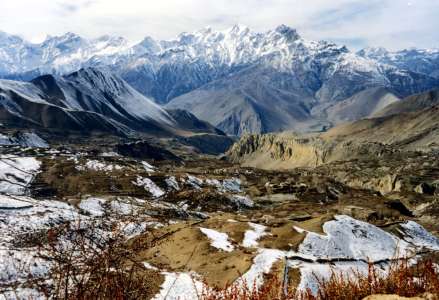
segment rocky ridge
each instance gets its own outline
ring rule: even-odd
[[[387,63],[368,55],[352,52],[345,47],[324,41],[309,41],[300,36],[296,30],[284,25],[262,33],[255,32],[243,25],[237,25],[222,31],[207,28],[191,33],[183,33],[171,40],[160,41],[147,37],[137,45],[130,45],[124,39],[106,36],[95,40],[88,40],[71,33],[57,37],[50,37],[41,44],[32,44],[17,37],[3,33],[0,37],[0,76],[12,79],[29,79],[48,73],[63,75],[85,67],[101,67],[119,75],[142,94],[161,104],[169,103],[171,108],[184,108],[229,134],[260,133],[292,129],[299,131],[320,131],[330,126],[327,118],[312,113],[313,109],[317,111],[371,88],[384,88],[397,97],[403,97],[439,86],[433,71],[426,72],[401,65]],[[215,114],[205,107],[215,107],[221,114]],[[270,105],[266,99],[275,99],[277,106]],[[432,59],[431,69],[437,68]],[[358,117],[367,117],[366,111]],[[333,119],[346,118],[334,116]]]

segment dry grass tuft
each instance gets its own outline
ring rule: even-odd
[[[277,277],[273,276],[268,279],[263,287],[259,289],[253,287],[252,289],[240,288],[236,286],[230,286],[223,290],[213,290],[206,289],[201,298],[203,300],[218,300],[222,299],[235,300],[313,300],[360,300],[370,295],[379,294],[394,294],[406,297],[413,297],[425,294],[439,295],[439,273],[432,261],[428,260],[423,261],[415,266],[410,266],[407,260],[402,260],[392,264],[387,277],[379,276],[376,267],[371,263],[368,272],[366,275],[355,271],[353,276],[334,272],[329,280],[322,280],[317,278],[319,285],[319,291],[315,296],[311,291],[297,292],[292,289],[286,289]]]
[[[401,260],[392,264],[387,276],[379,276],[376,267],[370,263],[369,267],[368,274],[364,275],[357,273],[351,278],[342,274],[333,273],[329,280],[325,281],[319,280],[320,288],[316,299],[353,300],[362,299],[370,295],[377,294],[394,294],[406,297],[413,297],[427,293],[439,295],[439,273],[431,260],[425,260],[414,266],[410,266],[407,260]]]
[[[226,299],[235,300],[260,300],[293,299],[293,295],[295,295],[295,291],[290,290],[286,287],[284,287],[282,282],[278,277],[273,275],[266,276],[265,282],[263,286],[259,288],[254,284],[251,288],[247,287],[242,287],[235,284],[227,286],[225,289],[219,290],[213,290],[206,287],[201,296],[201,300],[222,300]],[[245,283],[244,286],[248,286]]]

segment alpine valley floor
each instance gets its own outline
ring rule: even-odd
[[[203,290],[226,287],[230,284],[261,287],[269,274],[278,276],[287,287],[317,292],[319,278],[328,278],[332,271],[348,273],[357,272],[366,273],[371,263],[384,275],[394,260],[404,256],[413,264],[427,256],[435,259],[439,250],[439,220],[438,183],[439,163],[435,152],[420,155],[380,152],[378,160],[357,158],[325,163],[318,166],[294,168],[289,170],[266,170],[242,166],[227,159],[204,155],[174,156],[167,150],[160,155],[139,157],[130,147],[92,144],[82,145],[50,145],[28,133],[27,144],[11,142],[1,148],[0,165],[0,299],[43,299],[56,297],[59,271],[59,255],[69,253],[71,261],[80,261],[117,240],[122,242],[125,253],[118,266],[140,266],[135,275],[147,279],[147,299],[198,299]],[[78,278],[88,278],[94,274],[74,274],[65,285],[72,288]],[[385,180],[398,172],[398,188]],[[115,272],[115,265],[109,264],[107,272]],[[78,234],[82,244],[78,247]],[[406,166],[400,170],[394,166]]]

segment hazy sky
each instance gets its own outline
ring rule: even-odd
[[[310,39],[325,39],[345,44],[353,48],[359,48],[365,46],[383,46],[393,49],[412,47],[439,47],[439,0],[0,0],[0,30],[22,36],[33,41],[42,41],[47,34],[58,35],[70,31],[90,38],[106,34],[123,36],[133,41],[140,40],[147,35],[157,38],[166,39],[171,38],[183,31],[192,31],[208,26],[218,29],[224,29],[236,23],[244,24],[257,31],[265,31],[282,23],[296,28],[303,37]]]

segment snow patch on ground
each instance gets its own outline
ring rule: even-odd
[[[14,250],[0,250],[0,282],[5,283],[10,283],[14,282],[18,280],[25,281],[28,275],[34,278],[40,278],[48,274],[50,266],[51,264],[41,258],[37,257],[35,249],[22,249],[18,250],[12,249]]]
[[[0,134],[0,146],[7,146],[14,145],[14,143],[11,139],[11,138],[6,135],[2,134]]]
[[[131,222],[125,223],[120,226],[124,235],[129,239],[138,236],[142,234],[149,228],[158,228],[163,227],[163,224],[162,224],[158,222],[148,221],[144,221],[146,222]]]
[[[118,153],[111,151],[109,152],[104,152],[99,156],[104,157],[119,157],[120,155]]]
[[[335,216],[336,220],[326,222],[323,226],[323,230],[327,235],[322,235],[312,232],[308,232],[298,251],[301,254],[310,255],[316,258],[325,259],[336,259],[338,258],[376,261],[388,259],[397,256],[409,256],[410,250],[408,243],[398,238],[371,224],[356,220],[347,216]]]
[[[39,171],[41,164],[38,160],[33,157],[18,157],[7,155],[0,155],[0,193],[4,193],[12,195],[24,195],[27,190],[27,186],[30,184],[34,177]]]
[[[227,234],[226,233],[222,233],[215,230],[200,227],[200,231],[208,237],[211,241],[211,246],[224,251],[229,252],[233,251],[234,247],[229,240],[229,238]]]
[[[76,166],[76,169],[80,171],[90,170],[99,171],[111,172],[112,171],[119,170],[123,169],[123,167],[116,164],[108,164],[101,162],[97,160],[87,160],[87,161],[84,165]]]
[[[95,216],[103,216],[105,212],[103,206],[106,201],[107,200],[99,198],[95,198],[91,197],[93,198],[88,198],[84,200],[83,199],[79,205],[79,208],[89,213],[90,215]]]
[[[203,180],[203,179],[194,176],[189,174],[186,175],[186,180],[182,180],[189,185],[196,189],[200,189],[204,186],[209,186],[214,187],[221,193],[241,193],[241,180],[237,178],[233,178],[221,180],[217,179],[208,178]]]
[[[154,267],[154,266],[147,262],[143,262],[144,267],[147,269],[154,270],[158,270],[158,268]]]
[[[126,203],[119,200],[115,200],[110,202],[112,203],[110,204],[112,212],[113,212],[120,215],[130,215],[134,214],[137,210],[138,207],[130,203]]]
[[[162,285],[161,290],[152,300],[190,300],[199,299],[202,293],[204,286],[202,282],[196,279],[198,277],[196,273],[172,273],[164,272],[165,277],[165,281]]]
[[[439,239],[433,236],[420,225],[412,221],[408,221],[400,225],[400,231],[403,238],[401,239],[371,224],[360,221],[347,216],[335,216],[335,220],[326,222],[323,226],[324,236],[295,227],[298,232],[306,232],[306,236],[299,248],[298,252],[292,252],[287,256],[291,257],[288,262],[289,267],[299,269],[301,274],[301,281],[299,285],[299,290],[311,289],[315,294],[318,284],[316,276],[321,279],[328,279],[332,272],[341,273],[345,276],[350,276],[357,272],[368,274],[368,262],[375,263],[380,276],[385,276],[389,265],[386,261],[390,261],[398,257],[408,257],[416,255],[416,251],[427,249],[439,251]],[[333,263],[319,263],[317,259],[331,259]],[[336,259],[351,259],[354,261],[337,262]],[[417,259],[412,259],[410,263],[415,263]]]
[[[241,180],[237,178],[232,178],[230,179],[221,180],[215,179],[206,179],[205,181],[207,185],[217,187],[218,191],[223,192],[240,193],[241,191]]]
[[[47,300],[47,298],[44,294],[44,293],[37,291],[39,290],[29,288],[25,288],[17,287],[12,290],[3,292],[0,295],[0,300],[29,300],[27,299],[36,300]]]
[[[299,233],[300,233],[309,232],[305,230],[304,229],[297,226],[293,226],[293,229]]]
[[[9,200],[10,202],[17,201],[23,205],[27,204],[28,206],[24,208],[8,209],[0,209],[0,218],[3,222],[0,222],[0,245],[9,242],[13,239],[13,235],[10,233],[22,233],[51,227],[69,220],[73,220],[78,218],[78,212],[72,207],[65,203],[52,200],[37,200],[27,197],[19,196],[15,196]],[[8,200],[9,196],[2,196],[2,203],[8,202]]]
[[[203,180],[191,175],[187,174],[187,178],[186,182],[190,185],[196,189],[201,189],[201,187],[203,184]]]
[[[253,261],[253,265],[251,267],[243,276],[235,281],[235,283],[243,287],[245,287],[249,290],[253,290],[253,286],[257,288],[261,287],[264,281],[264,275],[269,273],[274,263],[286,256],[285,255],[285,252],[280,250],[274,249],[260,249],[259,252]]]
[[[404,237],[403,239],[409,243],[414,245],[415,247],[422,248],[427,248],[427,249],[439,251],[439,239],[434,236],[423,227],[419,224],[413,221],[408,221],[405,223],[401,224],[402,233]]]
[[[146,161],[142,161],[142,165],[145,170],[145,171],[150,172],[155,172],[156,168],[147,162]]]
[[[249,222],[248,224],[252,229],[253,230],[248,230],[245,232],[244,239],[242,243],[243,247],[257,247],[258,245],[258,240],[262,237],[266,235],[265,231],[266,227],[262,225]]]
[[[240,193],[241,191],[241,180],[237,178],[230,178],[232,179],[227,179],[223,180],[222,186],[223,190],[229,192],[233,192]]]
[[[154,198],[158,198],[166,194],[165,193],[160,187],[158,187],[151,179],[144,177],[138,176],[136,180],[136,181],[131,182],[135,185],[140,187],[144,187],[146,191],[148,191]]]
[[[246,207],[251,208],[254,206],[254,202],[253,201],[249,196],[236,195],[232,195],[228,198],[237,204],[239,208],[240,207]]]
[[[180,187],[175,177],[176,176],[171,176],[167,178],[166,177],[165,181],[169,189],[176,190],[174,191],[179,191],[180,189]]]
[[[30,203],[21,199],[15,199],[5,195],[0,195],[0,210],[3,209],[22,209],[29,208],[33,206],[32,203]]]
[[[14,137],[10,137],[6,135],[2,134],[0,134],[0,146],[9,146],[16,145],[25,147],[36,148],[47,148],[49,147],[48,143],[36,134],[32,132],[27,132],[23,133],[20,133],[18,136]]]
[[[352,277],[356,273],[367,274],[368,270],[368,264],[364,262],[337,262],[333,264],[325,263],[322,264],[318,263],[311,263],[300,261],[290,261],[287,265],[291,268],[298,268],[300,271],[300,276],[301,280],[298,286],[298,291],[306,291],[308,288],[314,295],[318,290],[319,284],[317,278],[323,280],[328,280],[333,273],[338,274],[342,273],[345,277]]]
[[[77,210],[65,203],[51,200],[36,200],[28,197],[18,196],[9,197],[11,196],[1,195],[0,201],[4,207],[8,207],[0,210],[0,283],[4,284],[28,281],[30,277],[37,278],[45,276],[49,269],[50,263],[37,256],[38,248],[30,245],[22,247],[20,246],[22,241],[26,244],[29,235],[34,235],[38,238],[39,234],[45,234],[44,231],[57,225],[65,223],[69,221],[77,220],[79,216]]]

